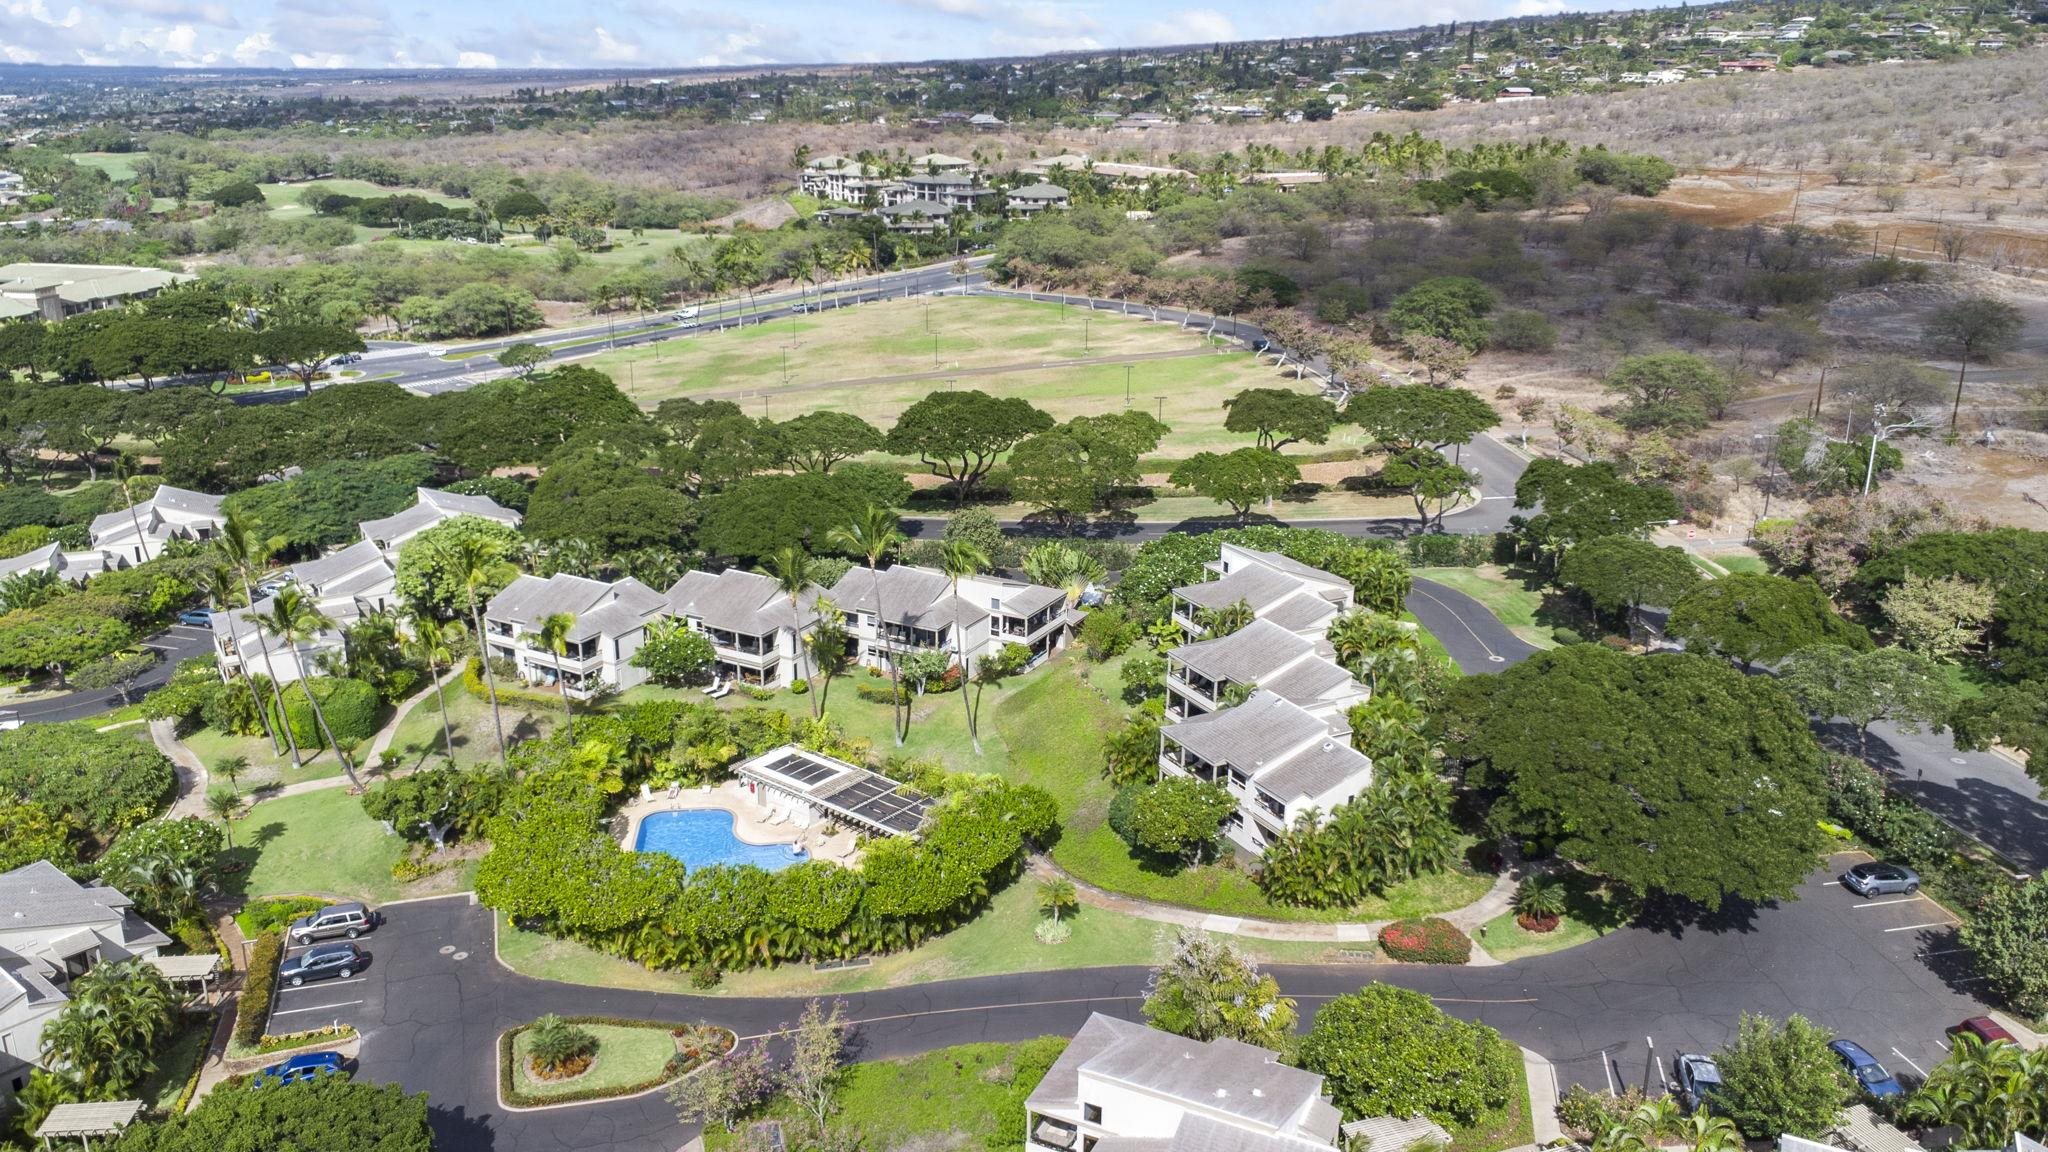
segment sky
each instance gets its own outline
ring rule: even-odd
[[[952,59],[1378,30],[1462,20],[1563,11],[1565,0],[1294,0],[1021,0],[571,0],[169,0],[0,0],[0,62],[188,67],[381,68],[456,67],[672,67]]]

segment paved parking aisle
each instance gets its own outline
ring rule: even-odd
[[[335,1024],[349,1024],[366,1033],[368,1022],[376,1020],[384,999],[383,962],[379,956],[378,933],[372,932],[354,942],[368,962],[345,978],[329,977],[294,987],[280,980],[267,1027],[268,1034],[277,1035],[311,1030]],[[287,960],[312,948],[346,941],[336,940],[286,948]]]

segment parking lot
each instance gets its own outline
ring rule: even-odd
[[[275,1035],[312,1030],[339,1023],[353,1026],[365,1034],[380,1015],[384,997],[384,982],[377,931],[372,931],[353,943],[369,958],[369,963],[346,978],[332,977],[310,981],[296,988],[280,979],[266,1031]],[[286,948],[286,960],[320,945],[347,942],[339,939]]]
[[[1957,937],[1958,918],[1924,893],[1882,895],[1866,899],[1838,883],[1805,897],[1846,909],[1853,929],[1878,954],[1905,971],[1921,970],[1948,989],[1969,992],[1979,978],[1970,973],[1966,953]],[[1897,1075],[1919,1079],[1948,1055],[1948,1041],[1944,1034],[1921,1035],[1917,1032],[1892,1038],[1884,1046],[1865,1045]],[[1869,858],[1861,853],[1840,855],[1834,862],[1837,872]]]

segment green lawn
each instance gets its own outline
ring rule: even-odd
[[[1495,959],[1506,961],[1559,951],[1596,939],[1623,926],[1629,918],[1628,907],[1614,905],[1606,888],[1594,878],[1583,873],[1569,872],[1554,882],[1562,885],[1565,898],[1565,911],[1557,927],[1548,933],[1531,932],[1521,927],[1512,911],[1504,913],[1483,925],[1479,943]]]
[[[1418,568],[1413,570],[1414,575],[1442,584],[1476,599],[1526,642],[1541,648],[1555,647],[1550,625],[1538,622],[1537,615],[1543,606],[1544,598],[1540,587],[1532,587],[1522,578],[1493,564],[1470,568]]]
[[[316,195],[337,194],[363,199],[383,198],[400,195],[416,196],[450,207],[470,207],[473,202],[465,198],[448,196],[435,190],[419,188],[382,187],[363,180],[332,178],[309,182],[289,184],[267,183],[257,185],[272,213],[287,216],[309,216],[314,213],[304,202],[307,191],[317,189]]]
[[[465,767],[494,762],[497,758],[497,739],[489,702],[469,694],[459,680],[444,688],[456,764]],[[441,711],[431,695],[416,703],[397,729],[385,757],[398,767],[408,769],[440,757],[443,735]],[[544,736],[560,723],[564,714],[561,707],[520,698],[501,698],[500,714],[507,742],[511,745]]]
[[[1015,1146],[1022,1143],[1023,1104],[1065,1046],[1064,1037],[1050,1036],[1017,1044],[979,1043],[940,1049],[909,1059],[858,1064],[848,1070],[834,1097],[834,1127],[852,1134],[863,1152],[890,1152],[895,1149],[950,1149]],[[705,1130],[706,1147],[714,1150],[745,1147],[746,1125],[731,1134],[714,1124]],[[778,1098],[762,1115],[781,1120],[793,1135],[807,1129],[788,1099]]]
[[[989,298],[890,301],[784,319],[769,324],[605,353],[591,361],[645,406],[673,396],[739,400],[749,413],[784,419],[819,408],[853,411],[885,428],[906,407],[949,382],[1001,396],[1022,396],[1059,419],[1124,410],[1128,405],[1156,412],[1173,429],[1160,454],[1171,459],[1212,448],[1242,446],[1244,437],[1224,432],[1222,400],[1252,386],[1311,388],[1242,352],[1214,351],[1199,332],[1111,313],[1076,312],[1058,305]],[[1148,353],[1182,353],[1169,359],[976,374],[978,369]],[[877,383],[876,377],[914,377]],[[1339,429],[1338,440],[1358,433]]]
[[[204,1055],[215,1026],[215,1016],[195,1013],[184,1017],[177,1031],[155,1056],[156,1069],[145,1077],[135,1094],[149,1111],[166,1112],[173,1106]]]
[[[1766,574],[1769,570],[1767,564],[1759,557],[1744,553],[1720,553],[1709,556],[1711,560],[1729,573],[1754,574]]]
[[[209,787],[227,787],[227,781],[217,773],[218,764],[231,757],[240,756],[249,760],[250,767],[235,783],[236,790],[246,794],[270,787],[336,777],[343,773],[339,759],[326,750],[302,749],[303,768],[293,768],[289,752],[279,756],[265,736],[241,737],[210,728],[203,728],[181,738],[183,743],[201,758],[212,774]]]
[[[587,1023],[575,1025],[597,1037],[600,1046],[594,1063],[583,1074],[566,1080],[545,1080],[534,1077],[530,1070],[530,1031],[524,1029],[513,1038],[515,1088],[525,1095],[539,1097],[559,1096],[588,1091],[621,1090],[659,1082],[669,1059],[677,1052],[669,1025],[635,1026]]]
[[[70,154],[69,158],[75,163],[84,167],[97,168],[106,173],[110,181],[117,185],[124,185],[134,182],[137,173],[134,161],[144,153],[121,153],[84,152]]]
[[[408,885],[394,880],[391,870],[403,854],[404,842],[364,813],[360,800],[342,788],[330,788],[259,802],[232,825],[235,859],[247,862],[246,871],[230,877],[230,885],[243,897],[308,894],[360,899],[379,903],[402,898],[460,891],[467,888],[473,865],[463,864]]]

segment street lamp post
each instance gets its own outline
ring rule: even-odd
[[[1871,430],[1871,442],[1867,458],[1866,473],[1862,488],[1862,495],[1867,497],[1871,489],[1874,477],[1875,456],[1878,445],[1895,433],[1929,426],[1926,421],[1917,418],[1898,424],[1887,425],[1882,421],[1886,410],[1884,405],[1875,405]]]
[[[1129,408],[1132,401],[1132,365],[1126,363],[1126,394],[1125,407]]]

